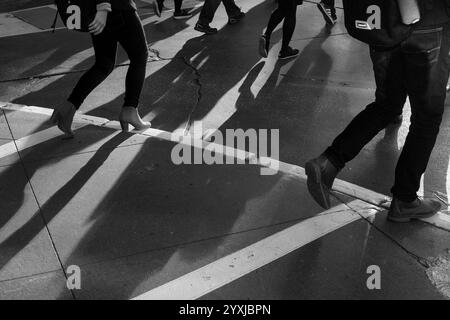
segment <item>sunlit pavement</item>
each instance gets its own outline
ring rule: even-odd
[[[298,9],[298,23],[292,45],[302,50],[295,60],[277,62],[281,31],[275,33],[269,59],[261,60],[257,52],[258,39],[274,6],[273,1],[239,0],[247,18],[237,25],[228,26],[225,10],[220,8],[212,25],[222,28],[216,36],[205,36],[193,30],[202,2],[185,1],[195,14],[190,20],[172,20],[172,11],[166,11],[159,20],[145,1],[139,4],[151,50],[140,113],[153,123],[153,129],[142,133],[121,133],[117,120],[123,96],[127,57],[119,51],[116,70],[86,101],[75,121],[75,139],[62,141],[59,131],[48,122],[52,109],[66,97],[83,71],[92,64],[93,54],[88,36],[59,29],[52,33],[8,14],[5,19],[18,25],[0,33],[0,162],[0,299],[404,299],[444,299],[450,297],[450,220],[447,196],[450,191],[450,116],[447,108],[441,132],[421,189],[424,196],[438,198],[447,205],[435,220],[398,225],[386,221],[386,198],[393,180],[395,164],[408,130],[409,106],[405,106],[403,124],[381,132],[340,175],[331,210],[325,212],[308,196],[303,168],[306,160],[320,153],[340,130],[374,97],[374,85],[367,47],[347,37],[342,22],[328,29],[314,3],[308,1]],[[175,165],[170,157],[176,145],[173,132],[189,136],[200,121],[204,130],[249,129],[280,129],[280,171],[274,175],[261,175],[261,165]],[[66,281],[71,279],[70,265],[81,269],[81,288],[67,289]],[[381,289],[370,289],[369,266],[380,267]],[[43,16],[37,21],[30,20],[42,27]]]

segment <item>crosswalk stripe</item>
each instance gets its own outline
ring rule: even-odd
[[[356,213],[343,203],[315,217],[308,219],[297,224],[216,261],[136,297],[131,300],[192,300],[197,299],[256,270],[269,264],[318,239],[363,217],[368,218],[378,211],[363,201],[357,200],[351,202],[351,207],[356,209]]]
[[[333,186],[333,190],[383,208],[388,208],[390,200],[388,196],[376,192],[342,180],[336,179]],[[299,179],[306,180],[306,175],[303,167],[287,163],[272,158],[261,157],[258,164],[263,167],[271,168],[285,174],[296,175]],[[212,146],[208,141],[196,139],[181,139],[169,132],[152,128],[145,131],[135,133],[152,138],[157,138],[176,143],[185,144],[189,146],[200,146],[203,148],[207,145]],[[43,133],[36,133],[26,137],[22,138],[18,146],[20,151],[32,147],[56,137],[60,133],[55,129],[52,134],[50,130]],[[110,128],[116,130],[121,130],[117,121],[111,121],[105,118],[98,117],[80,114],[76,114],[75,119],[76,122]],[[0,102],[0,108],[9,111],[20,111],[50,116],[53,110],[46,108],[3,103]],[[450,216],[443,213],[439,213],[433,217],[421,220],[439,228],[450,231]],[[223,147],[223,155],[243,159],[247,159],[255,155],[244,151],[229,147]],[[0,146],[0,159],[11,154],[12,150],[11,142]]]

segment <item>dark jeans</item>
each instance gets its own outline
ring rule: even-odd
[[[412,201],[416,199],[422,175],[425,171],[438,134],[444,110],[444,104],[446,96],[446,86],[449,76],[450,26],[445,27],[414,31],[412,35],[397,47],[386,51],[377,51],[372,48],[371,53],[377,89],[375,102],[366,107],[333,142],[332,146],[327,149],[325,154],[336,167],[343,168],[346,163],[354,158],[369,141],[388,125],[392,118],[399,113],[407,95],[410,99],[412,116],[408,135],[396,167],[395,178],[395,183],[391,191],[395,197],[403,201]]]
[[[199,19],[198,23],[204,25],[209,25],[212,21],[214,17],[216,11],[221,2],[224,4],[227,13],[229,17],[237,16],[241,11],[239,7],[235,4],[234,0],[205,0]]]
[[[89,94],[101,83],[102,83],[115,67],[117,48],[119,42],[124,49],[130,59],[130,63],[125,82],[125,91],[124,106],[134,107],[138,108],[140,96],[145,78],[148,51],[146,37],[140,19],[135,10],[120,11],[116,10],[109,14],[106,27],[100,35],[92,36],[93,45],[96,59],[94,66],[83,75],[78,82],[68,100],[78,109]]]
[[[292,38],[296,25],[296,13],[298,2],[298,0],[283,0],[278,2],[278,8],[273,11],[269,20],[268,25],[266,29],[265,36],[269,39],[277,26],[284,20],[283,25],[283,31],[282,50],[287,48]]]

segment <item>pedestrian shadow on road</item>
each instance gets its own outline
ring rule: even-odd
[[[111,151],[123,142],[124,137],[118,137],[111,140],[98,150],[94,159],[85,166],[66,184],[42,205],[40,212],[35,213],[21,228],[12,234],[0,244],[2,254],[0,268],[6,266],[10,260],[20,252],[43,230],[42,221],[42,216],[46,217],[44,222],[47,226],[61,209],[74,198],[84,185],[97,170],[102,162],[106,159]],[[42,105],[49,105],[44,101],[58,101],[55,97],[64,99],[63,95],[67,95],[67,90],[73,83],[74,76],[67,76],[45,86],[40,90],[28,94],[15,100],[14,102],[29,105],[35,105],[37,101],[42,101]],[[12,166],[0,175],[4,179],[13,180],[14,170],[25,164],[28,176],[31,180],[38,168],[62,160],[57,158],[49,159],[43,159],[32,166],[28,165],[28,156],[22,158],[23,163]],[[2,216],[2,224],[5,225],[19,210],[24,199],[24,190],[28,183],[25,180],[23,184],[16,184],[13,189],[8,190],[15,200],[15,205],[8,208],[8,216]],[[235,26],[223,28],[222,35],[215,40],[211,40],[212,44],[228,38],[227,32],[238,34],[240,29]],[[72,149],[70,155],[74,155],[82,149],[91,146],[96,142],[91,140],[87,143],[84,142]],[[45,146],[43,152],[52,155],[59,141],[56,139]],[[190,42],[198,49],[196,53],[205,53],[201,47],[204,43],[195,39]],[[214,60],[214,50],[209,46],[210,51],[204,56],[210,61]],[[242,77],[237,75],[226,84],[231,86]],[[213,100],[219,99],[223,93],[215,93]],[[47,127],[43,125],[34,131],[35,132]],[[245,68],[237,73],[245,75]],[[251,30],[255,27],[253,24],[247,27]],[[233,55],[237,59],[241,53]],[[249,60],[257,59],[252,56]],[[227,91],[226,87],[221,89]],[[216,65],[211,65],[212,69]],[[223,66],[224,71],[227,66]]]
[[[62,209],[76,196],[86,183],[96,172],[103,164],[114,149],[129,138],[131,134],[124,134],[120,133],[109,140],[100,147],[92,158],[70,179],[46,201],[40,204],[39,208],[21,227],[16,230],[0,243],[0,270],[2,270],[10,261],[13,258],[31,243],[45,227],[49,225]],[[6,188],[4,188],[0,191],[8,193],[4,197],[14,201],[8,201],[2,212],[0,223],[0,229],[7,224],[9,220],[13,219],[16,213],[22,206],[25,199],[25,191],[28,186],[28,179],[14,179],[18,172],[23,171],[23,164],[26,164],[26,173],[30,178],[43,165],[50,165],[61,160],[61,156],[43,160],[36,160],[31,152],[26,155],[22,155],[22,163],[17,163],[9,167],[1,173],[1,179],[4,181],[16,181],[13,183],[8,183]],[[55,152],[55,145],[61,145],[60,139],[54,139],[53,141],[49,141],[40,151],[46,154],[46,148],[49,153]],[[111,134],[111,130],[104,130],[102,137],[104,138]],[[55,176],[55,182],[60,180]]]
[[[328,126],[321,122],[324,117],[321,102],[321,98],[327,89],[327,80],[333,64],[331,57],[322,47],[327,40],[331,30],[326,26],[311,38],[306,46],[304,46],[297,58],[289,60],[268,60],[264,63],[259,63],[251,70],[239,89],[239,97],[236,103],[236,112],[220,127],[221,131],[231,128],[239,128],[246,129],[257,128],[276,129],[280,130],[280,160],[302,166],[304,161],[316,153],[324,144],[323,128]],[[345,105],[333,106],[333,108],[339,108],[339,112],[346,113]],[[320,82],[315,78],[320,74]],[[271,50],[277,50],[277,45]]]

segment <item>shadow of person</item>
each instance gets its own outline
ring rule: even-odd
[[[323,27],[307,44],[296,59],[287,60],[267,61],[265,65],[257,64],[247,77],[239,89],[240,94],[236,104],[236,111],[230,119],[224,123],[220,130],[222,131],[228,128],[239,128],[246,129],[257,128],[276,129],[280,130],[280,160],[287,161],[297,164],[299,160],[306,159],[318,149],[313,147],[318,144],[315,140],[320,138],[320,120],[317,115],[321,110],[321,106],[317,105],[327,86],[326,80],[332,66],[332,59],[322,47],[329,33],[329,27]],[[318,73],[323,81],[316,81],[311,75],[315,78]]]
[[[59,210],[71,199],[75,196],[89,178],[99,167],[91,163],[83,168],[81,171],[60,190],[55,193],[51,198],[49,204],[43,205],[40,211],[47,218],[44,222],[48,224],[57,214]],[[9,261],[13,257],[25,247],[43,228],[35,225],[40,218],[36,213],[24,226],[12,234],[4,241],[0,245],[6,254],[2,256],[1,266],[5,266]],[[74,75],[69,75],[56,80],[50,83],[39,90],[27,94],[15,100],[16,103],[29,104],[35,105],[37,100],[43,103],[41,104],[50,105],[47,101],[56,101],[64,99],[62,95],[67,93],[67,88],[70,88],[73,83]],[[214,49],[212,45],[221,39],[221,38],[208,40],[210,44],[205,50],[198,47],[204,43],[200,42],[195,44],[196,52],[203,52],[210,62],[220,50]],[[27,166],[27,175],[31,179],[37,170],[42,166],[51,164],[54,160],[42,159],[37,166]],[[231,86],[235,84],[236,79],[240,79],[246,71],[244,69],[232,72],[233,77],[227,78],[227,81],[223,81],[227,86]],[[14,190],[14,197],[17,199],[24,199],[24,189],[27,183],[18,184]],[[1,220],[6,224],[16,213],[20,206],[20,201],[17,201],[17,205],[11,208],[8,212],[8,218]],[[228,88],[223,86],[223,90],[216,90],[212,96],[212,101],[217,101]],[[45,153],[51,155],[58,146],[53,143],[49,143],[44,148]],[[75,154],[87,146],[84,142],[74,147],[69,154]],[[113,149],[120,144],[120,139],[114,139],[104,148]],[[1,178],[10,177],[14,167],[1,174]],[[227,38],[226,33],[230,30],[238,31],[227,26],[222,32],[222,39]],[[243,25],[245,30],[249,31],[253,29],[257,23],[253,22],[248,26]],[[222,70],[226,70],[227,66],[221,60]],[[89,145],[96,143],[96,136],[89,143]],[[26,164],[29,157],[24,156],[22,160]],[[105,156],[106,152],[100,152],[99,158]],[[34,131],[36,132],[46,127],[43,125]],[[237,58],[239,54],[233,52],[232,57]],[[256,58],[248,58],[247,63],[251,65],[248,61],[252,61]],[[235,39],[234,43],[247,42],[242,40],[236,41]],[[171,81],[171,82],[179,76],[179,72]],[[119,63],[125,60],[119,59]],[[242,55],[242,48],[239,49]],[[215,68],[212,64],[210,68]],[[193,44],[196,40],[189,43]],[[51,209],[53,204],[55,208]],[[61,99],[54,99],[58,97]],[[101,148],[102,151],[106,149]]]
[[[112,151],[122,143],[129,138],[130,134],[123,134],[119,133],[111,138],[99,148],[89,162],[80,169],[78,173],[65,183],[63,187],[50,197],[48,200],[41,204],[39,210],[33,214],[31,218],[0,243],[0,270],[14,257],[34,239],[41,231],[44,225],[48,225],[52,220],[78,193],[95,172],[99,169],[106,160]],[[14,216],[18,209],[22,206],[24,190],[29,183],[27,179],[15,179],[16,183],[8,185],[8,198],[13,194],[15,206],[8,206],[7,211],[2,214],[0,229]],[[9,179],[11,182],[12,177],[16,175],[18,170],[23,170],[23,163],[18,163],[5,170],[2,174],[2,179]],[[47,165],[56,162],[61,159],[54,158],[43,162]],[[34,163],[27,166],[27,173],[30,173],[30,168],[39,167],[39,165]],[[22,155],[22,161],[26,163],[29,157]],[[112,133],[106,130],[104,134],[108,135]],[[55,142],[48,144],[48,146],[54,146]]]
[[[60,250],[65,265],[76,264],[83,270],[83,289],[74,294],[80,299],[97,298],[129,299],[144,288],[156,286],[161,279],[168,280],[180,273],[188,272],[202,264],[243,247],[273,233],[276,225],[287,226],[294,219],[301,219],[318,214],[317,210],[306,210],[300,214],[292,208],[302,206],[310,208],[312,203],[301,190],[304,186],[300,181],[279,175],[261,177],[259,167],[247,165],[173,165],[170,155],[173,143],[151,139],[137,149],[130,148],[127,153],[138,153],[113,186],[104,186],[110,190],[100,203],[91,209],[84,224],[89,226],[73,250]],[[240,233],[246,233],[246,237],[240,237]]]
[[[27,94],[16,99],[12,102],[27,105],[35,105],[37,100],[45,106],[53,107],[53,101],[62,101],[73,83],[75,75],[67,75],[55,81],[41,89]],[[9,196],[13,195],[17,200],[14,205],[9,206],[7,214],[2,215],[1,223],[0,227],[6,224],[15,214],[22,202],[18,199],[24,199],[24,189],[27,184],[26,180],[22,183],[16,183],[13,188],[9,190]],[[86,139],[76,140],[76,143],[71,142],[71,154],[75,154],[81,150],[95,144],[98,140],[94,139],[102,139],[106,136],[99,134],[91,139]],[[61,146],[60,138],[57,138],[52,141],[40,146],[41,154],[54,155]],[[3,181],[12,181],[8,177],[15,174],[16,170],[23,165],[19,163],[12,166],[0,174],[1,179],[7,179]],[[164,35],[160,35],[157,39],[161,39],[172,36],[172,32],[178,32],[181,26],[188,27],[186,23],[179,23],[177,28],[173,29],[169,27],[164,31]],[[27,167],[27,176],[31,179],[40,166]],[[22,162],[27,163],[34,155],[25,152],[22,156]],[[57,161],[56,158],[39,161],[42,166],[49,165]],[[31,132],[38,132],[48,127],[48,124],[44,123]],[[122,63],[126,57],[121,53],[117,63]],[[76,69],[87,61],[83,60],[73,68]],[[67,30],[60,33],[63,37],[67,37]],[[165,20],[162,24],[173,24]],[[68,52],[67,48],[62,51]],[[70,154],[65,155],[70,157]],[[69,45],[72,47],[73,43]]]

